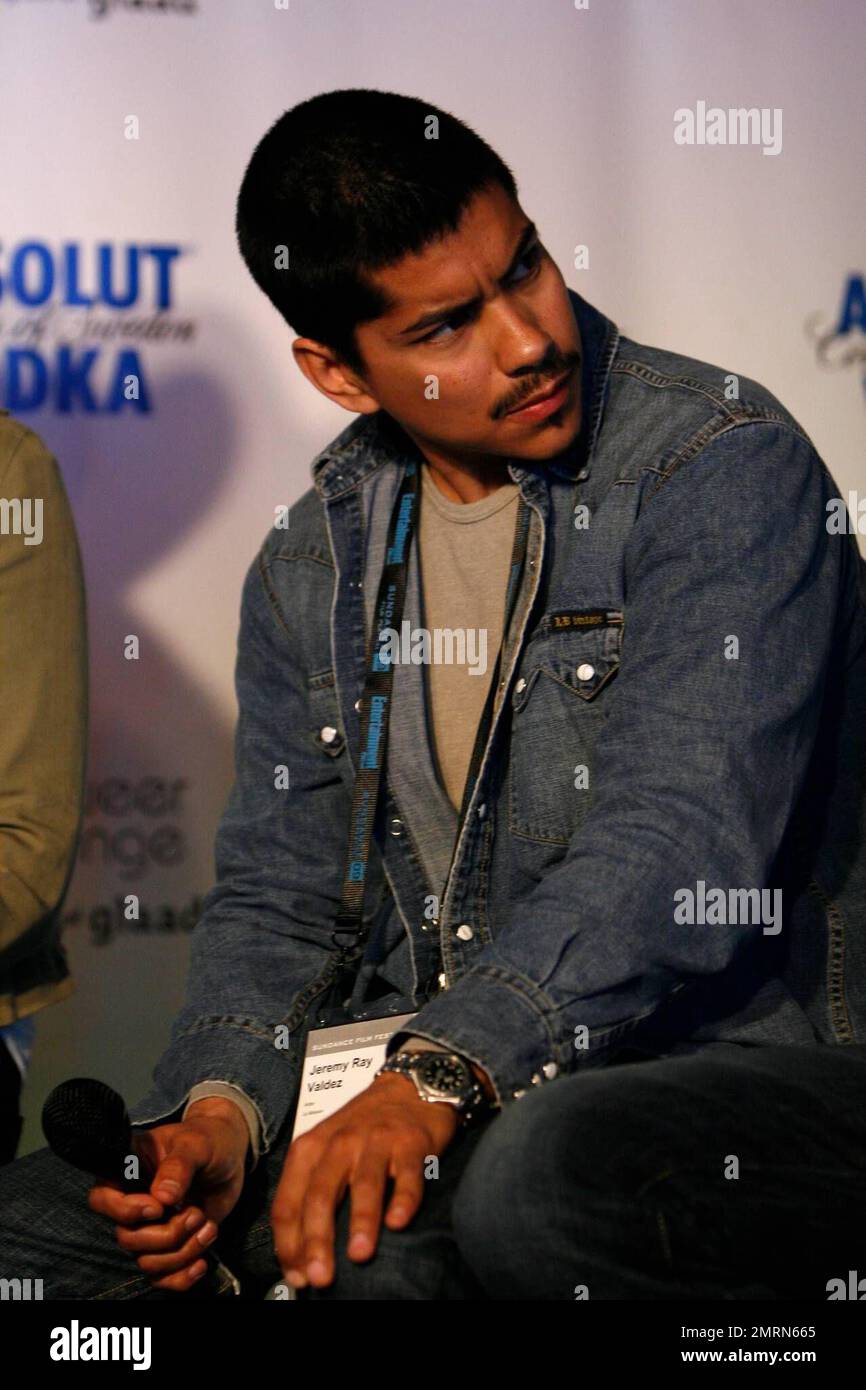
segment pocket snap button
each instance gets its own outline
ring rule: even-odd
[[[332,744],[337,737],[338,732],[333,726],[323,726],[320,731],[320,739],[327,744]]]
[[[516,682],[515,689],[516,693],[521,693],[526,686],[526,680],[522,677]]]
[[[456,931],[456,936],[460,939],[465,941],[472,940],[474,933],[472,927],[467,924],[461,924]]]
[[[578,666],[576,673],[578,679],[582,681],[590,681],[595,674],[595,668],[592,664],[587,662]]]

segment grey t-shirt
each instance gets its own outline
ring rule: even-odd
[[[515,529],[519,487],[510,480],[483,499],[465,504],[443,495],[425,462],[422,466],[422,496],[418,542],[425,628],[433,634],[436,629],[452,631],[453,640],[443,635],[438,658],[425,665],[425,690],[440,780],[455,808],[459,811],[476,731],[490,684],[502,634],[506,589]]]

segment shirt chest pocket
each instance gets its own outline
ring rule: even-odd
[[[605,719],[621,656],[622,614],[608,612],[604,625],[558,628],[543,625],[526,646],[512,692],[512,716],[508,781],[509,822],[512,833],[529,839],[565,844],[579,827],[591,804],[593,773],[593,746]]]

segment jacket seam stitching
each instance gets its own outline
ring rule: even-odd
[[[808,885],[808,891],[817,898],[824,911],[828,928],[827,983],[831,1021],[835,1035],[842,1041],[854,1042],[854,1032],[847,1006],[844,977],[845,951],[845,924],[843,915],[837,905],[813,878]]]
[[[290,563],[301,560],[321,565],[334,572],[336,567],[326,556],[306,551],[295,551],[290,553],[278,553],[270,556],[263,562],[269,567],[279,562]]]
[[[218,1015],[200,1019],[178,1032],[174,1041],[189,1037],[199,1032],[210,1031],[223,1027],[227,1027],[241,1031],[273,1045],[273,1037],[271,1033],[263,1030],[251,1020],[244,1019],[229,1015]]]
[[[651,499],[683,464],[698,456],[706,448],[720,438],[734,429],[756,424],[775,424],[799,438],[811,448],[812,446],[807,436],[798,428],[770,413],[762,416],[732,417],[718,429],[712,429],[716,421],[711,421],[701,427],[683,447],[667,468],[661,471],[661,479],[655,488],[648,494]]]

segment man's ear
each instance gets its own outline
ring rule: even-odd
[[[338,405],[353,413],[373,413],[380,409],[380,403],[369,392],[364,382],[339,359],[331,348],[315,340],[299,337],[292,341],[291,348],[297,365],[314,387]]]

